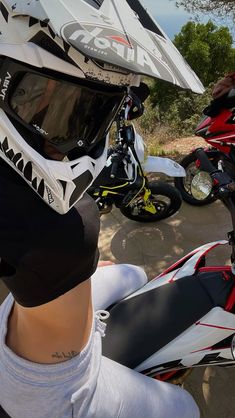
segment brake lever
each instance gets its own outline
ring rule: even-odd
[[[223,185],[218,188],[217,194],[218,194],[221,199],[226,198],[230,196],[231,194],[235,192],[235,182],[230,182],[229,184]]]

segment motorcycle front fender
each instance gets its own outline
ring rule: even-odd
[[[179,164],[169,158],[162,157],[148,156],[144,162],[142,164],[143,170],[147,173],[151,172],[154,173],[163,173],[171,177],[185,177],[186,175],[185,169]]]

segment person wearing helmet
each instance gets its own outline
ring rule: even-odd
[[[199,411],[191,396],[182,389],[151,379],[103,357],[101,353],[101,338],[104,334],[104,326],[96,309],[101,309],[111,275],[118,282],[127,273],[138,282],[137,287],[144,284],[146,277],[141,268],[126,266],[109,266],[96,270],[99,256],[97,245],[99,230],[99,214],[95,203],[85,192],[105,165],[110,124],[126,99],[130,86],[139,86],[140,67],[147,64],[150,74],[156,70],[153,58],[139,49],[138,62],[131,60],[129,39],[116,29],[127,18],[138,31],[141,24],[126,0],[55,0],[21,0],[17,1],[3,0],[0,4],[0,250],[0,276],[11,293],[0,307],[0,393],[1,417],[22,418],[89,418],[131,418],[154,417],[165,418],[199,418]],[[166,68],[159,62],[158,76]],[[127,50],[129,60],[122,58]],[[93,283],[93,301],[91,289]]]

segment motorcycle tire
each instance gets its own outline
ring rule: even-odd
[[[192,196],[191,189],[191,183],[194,176],[198,173],[200,169],[196,165],[197,157],[195,151],[189,154],[181,160],[180,165],[183,166],[186,172],[186,177],[176,177],[174,180],[175,187],[178,189],[181,194],[183,200],[188,203],[195,206],[203,206],[214,202],[216,199],[214,196],[212,191],[209,196],[202,200],[199,200]],[[219,159],[219,152],[217,155],[216,151],[205,151],[208,157],[215,166]]]
[[[151,194],[150,198],[157,210],[157,214],[153,214],[141,208],[138,202],[138,197],[132,205],[118,207],[122,214],[129,219],[139,222],[153,222],[162,220],[171,216],[177,212],[181,206],[182,200],[181,196],[179,192],[174,186],[164,182],[156,181],[150,181],[148,184]]]

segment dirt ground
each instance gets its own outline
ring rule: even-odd
[[[174,155],[174,152],[178,158],[177,159],[191,152],[193,149],[206,146],[206,143],[204,139],[199,137],[193,136],[192,137],[180,138],[172,140],[171,140],[165,144],[164,145],[164,151],[170,154]]]

